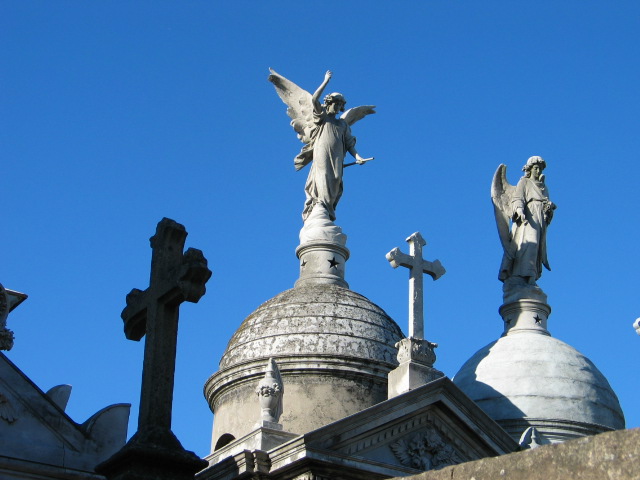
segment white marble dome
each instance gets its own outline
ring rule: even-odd
[[[205,385],[205,396],[215,416],[212,444],[214,448],[233,438],[238,438],[254,429],[260,413],[255,391],[258,382],[264,375],[268,358],[274,358],[282,375],[285,391],[283,397],[283,413],[280,421],[285,431],[302,434],[367,408],[387,399],[387,373],[398,366],[396,344],[403,336],[399,327],[382,309],[364,297],[346,288],[330,284],[300,285],[276,296],[259,307],[247,317],[232,337],[220,362],[220,370],[211,376]]]
[[[454,377],[453,382],[517,440],[526,428],[533,426],[551,442],[559,442],[578,437],[624,428],[625,422],[617,397],[604,376],[589,359],[569,345],[544,333],[524,331],[509,334],[481,349],[468,360]]]

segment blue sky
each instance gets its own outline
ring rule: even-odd
[[[230,336],[253,309],[295,283],[298,271],[296,254],[306,172],[295,172],[292,161],[301,146],[267,76],[269,66],[311,92],[330,68],[334,75],[328,90],[343,92],[350,106],[376,104],[378,113],[354,125],[359,153],[376,161],[345,171],[345,193],[336,212],[352,253],[346,271],[351,288],[383,307],[407,331],[407,273],[393,270],[383,256],[416,230],[427,240],[426,258],[441,260],[448,273],[435,283],[426,278],[426,338],[439,344],[437,367],[452,377],[468,357],[501,334],[501,283],[496,279],[501,253],[489,195],[492,176],[499,163],[507,163],[509,179],[514,185],[528,156],[543,155],[551,198],[559,206],[548,234],[550,266],[539,283],[549,296],[551,333],[588,356],[603,372],[618,395],[630,428],[640,426],[636,365],[640,364],[640,339],[631,324],[640,315],[638,234],[639,86],[640,3],[629,1],[512,2],[508,1],[322,2],[153,2],[5,1],[0,2],[0,155],[2,159],[3,255],[0,283],[30,296],[8,319],[17,343],[8,356],[44,390],[65,382],[75,386],[67,411],[79,423],[109,403],[132,402],[131,435],[136,427],[143,345],[124,339],[120,314],[129,289],[147,287],[151,252],[147,240],[165,215],[187,226],[187,246],[202,249],[214,273],[201,303],[182,307],[177,361],[173,430],[185,446],[204,457],[209,451],[212,416],[201,392],[205,380],[214,373]]]

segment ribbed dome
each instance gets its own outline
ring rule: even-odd
[[[266,359],[271,356],[294,355],[307,355],[350,356],[376,363],[395,364],[397,351],[394,345],[403,335],[396,323],[380,308],[361,295],[350,290],[333,285],[313,285],[299,287],[285,291],[262,305],[246,319],[232,337],[220,362],[221,369],[254,359]]]
[[[534,332],[521,332],[505,336],[481,349],[466,362],[452,380],[459,387],[517,440],[528,426],[534,426],[552,442],[564,441],[568,439],[625,427],[624,417],[617,398],[606,379],[591,361],[571,346],[550,336]]]
[[[259,417],[258,404],[253,390],[264,373],[268,358],[274,358],[281,372],[285,388],[283,416],[280,420],[286,431],[303,434],[387,399],[387,373],[397,366],[395,343],[404,337],[400,328],[383,310],[364,297],[346,288],[330,284],[299,285],[282,293],[265,303],[248,316],[232,337],[220,362],[220,370],[210,377],[205,386],[205,395],[215,416],[213,444],[223,435],[228,434],[236,438],[251,431]]]

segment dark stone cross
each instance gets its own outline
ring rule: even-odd
[[[200,250],[190,248],[183,254],[183,250],[187,232],[183,226],[172,220],[165,218],[158,223],[156,233],[150,240],[152,252],[150,283],[146,290],[133,289],[126,297],[127,305],[121,314],[127,339],[138,341],[146,334],[138,430],[125,447],[96,469],[110,479],[189,479],[208,464],[191,452],[185,450],[171,431],[171,423],[179,308],[184,301],[196,303],[206,293],[205,285],[211,275],[205,258]]]
[[[409,292],[409,338],[415,338],[424,339],[423,292],[423,273],[429,274],[435,281],[447,272],[438,259],[432,262],[424,260],[422,256],[422,247],[426,245],[426,242],[418,231],[407,238],[406,240],[410,245],[410,255],[403,253],[396,247],[385,256],[393,268],[400,266],[406,267],[410,269]]]

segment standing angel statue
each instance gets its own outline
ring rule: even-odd
[[[548,271],[550,269],[547,257],[546,238],[546,230],[552,219],[556,205],[549,200],[549,195],[542,172],[546,166],[546,162],[539,156],[531,156],[522,169],[525,173],[516,186],[510,185],[506,178],[506,166],[502,163],[494,174],[491,192],[498,232],[504,251],[499,273],[499,280],[505,283],[505,295],[510,286],[537,286],[536,281],[540,278],[543,264]],[[510,219],[512,223],[510,232],[509,225]]]
[[[325,96],[322,105],[319,100],[332,75],[331,71],[326,72],[323,82],[312,95],[292,82],[270,69],[269,81],[273,83],[279,96],[288,107],[287,113],[291,119],[291,123],[299,138],[305,145],[294,160],[296,171],[312,163],[305,187],[306,200],[302,216],[305,221],[317,204],[325,208],[331,221],[335,221],[335,210],[343,191],[343,167],[355,164],[361,164],[374,159],[361,157],[355,149],[356,138],[352,136],[350,126],[367,115],[375,113],[374,106],[360,106],[345,111],[346,100],[341,93],[332,93]],[[348,151],[357,161],[350,164],[344,164],[344,158]]]

